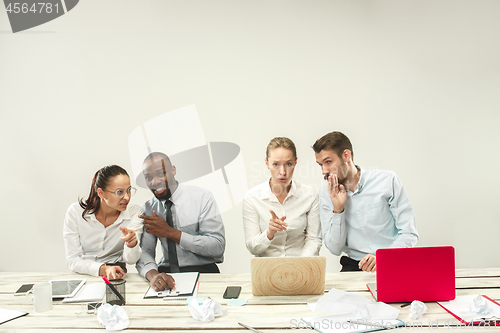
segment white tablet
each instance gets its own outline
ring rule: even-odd
[[[67,279],[65,280],[53,280],[49,281],[52,285],[52,292],[53,298],[58,298],[73,297],[80,289],[85,283],[87,279]]]

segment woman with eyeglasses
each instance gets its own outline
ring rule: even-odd
[[[96,276],[105,276],[109,279],[121,278],[126,272],[126,264],[135,264],[142,254],[139,242],[143,227],[143,220],[137,216],[144,214],[138,205],[129,205],[131,197],[137,190],[130,185],[130,178],[124,169],[117,165],[105,166],[96,172],[93,178],[90,193],[86,200],[82,199],[70,206],[67,211],[64,223],[63,233],[65,245],[67,266],[74,272]]]

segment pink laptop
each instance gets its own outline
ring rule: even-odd
[[[455,299],[455,255],[453,246],[444,246],[440,247],[425,247],[382,249],[376,250],[376,275],[377,283],[370,283],[366,285],[377,301],[389,303],[394,302],[411,302],[415,300],[424,301],[445,301]]]

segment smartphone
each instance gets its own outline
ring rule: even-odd
[[[89,302],[91,303],[87,303],[87,313],[93,313],[97,311],[97,309],[103,304],[100,302]]]
[[[24,284],[16,291],[15,291],[14,295],[18,296],[20,295],[24,295],[29,291],[32,289],[34,284]]]
[[[225,291],[223,297],[223,298],[227,299],[238,298],[240,294],[241,290],[241,287],[239,286],[228,286]]]

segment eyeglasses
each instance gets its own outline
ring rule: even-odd
[[[132,187],[130,187],[125,191],[120,189],[114,192],[112,191],[108,191],[106,192],[114,193],[119,200],[125,196],[125,192],[130,196],[132,196],[136,193],[137,189]]]

